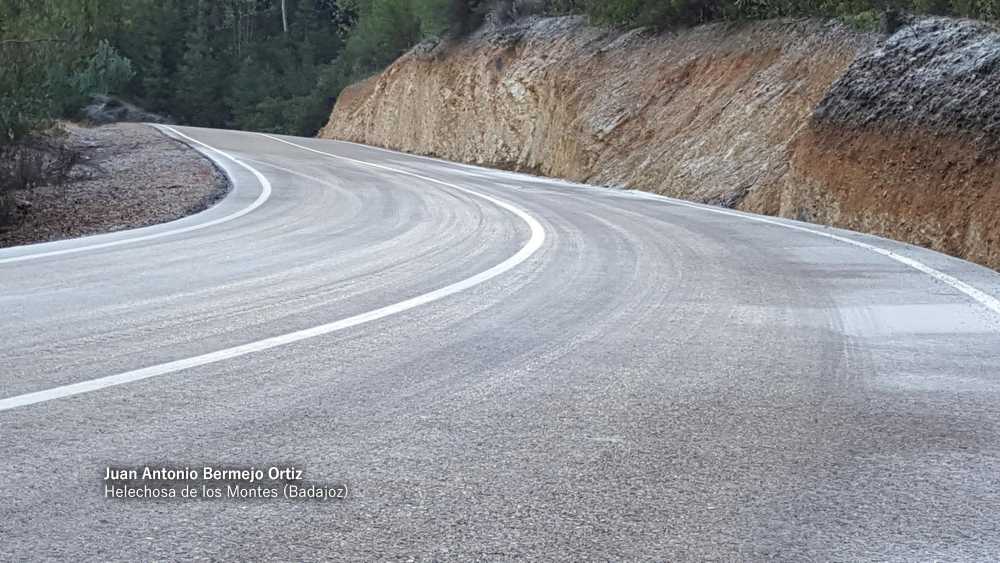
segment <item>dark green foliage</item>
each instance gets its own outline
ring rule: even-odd
[[[143,0],[149,3],[150,12],[135,15],[140,24],[116,36],[114,40],[121,50],[134,61],[137,75],[123,94],[149,110],[168,115],[179,122],[212,127],[227,127],[304,135],[313,134],[324,122],[314,94],[320,69],[334,60],[341,52],[345,32],[356,19],[356,12],[349,6],[342,6],[333,0],[286,0],[288,31],[284,30],[280,0]]]
[[[895,29],[897,20],[887,16],[909,13],[925,13],[968,17],[995,21],[1000,19],[1000,0],[586,0],[585,11],[592,21],[598,24],[617,26],[647,26],[662,28],[692,25],[717,20],[763,19],[790,16],[836,17],[856,27]]]
[[[16,207],[14,195],[19,191],[42,184],[44,180],[42,168],[42,160],[40,154],[31,147],[15,144],[2,143],[0,147],[0,227],[4,226],[10,219]]]
[[[92,0],[0,0],[0,144],[14,143],[36,130],[46,128],[52,119],[70,114],[88,100],[91,93],[105,93],[121,88],[134,74],[130,61],[119,54],[108,42],[100,40],[104,22],[119,16],[117,9]]]
[[[175,121],[189,124],[310,135],[323,125],[337,96],[345,86],[378,72],[417,42],[432,36],[465,36],[487,19],[503,26],[527,15],[587,14],[594,23],[607,26],[668,28],[718,20],[760,19],[789,16],[836,17],[853,26],[892,32],[904,23],[906,13],[946,14],[993,20],[1000,18],[1000,0],[286,0],[284,19],[280,0],[0,0],[0,140],[9,144],[58,118],[74,116],[93,94],[113,93]]]

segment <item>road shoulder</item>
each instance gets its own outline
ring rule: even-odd
[[[170,138],[148,125],[124,123],[92,128],[68,125],[68,136],[60,142],[73,162],[65,171],[63,180],[17,193],[18,211],[12,221],[0,231],[0,247],[9,247],[133,229],[172,221],[205,210],[222,199],[230,189],[229,180],[208,159],[182,142]]]

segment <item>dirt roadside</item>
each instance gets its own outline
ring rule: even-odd
[[[11,221],[0,229],[0,248],[76,237],[142,227],[174,220],[206,209],[221,199],[229,191],[229,181],[206,158],[186,145],[167,137],[148,125],[123,123],[92,128],[66,125],[68,136],[59,143],[75,154],[64,181],[15,193],[17,211]]]

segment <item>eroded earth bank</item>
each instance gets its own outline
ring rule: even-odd
[[[932,248],[1000,270],[1000,33],[983,23],[929,17],[906,23],[892,33],[855,31],[839,23],[804,20],[708,25],[677,32],[611,31],[590,27],[580,18],[534,19],[503,28],[488,28],[457,44],[424,42],[376,76],[344,90],[321,136],[602,185],[644,190],[690,200],[875,233]]]

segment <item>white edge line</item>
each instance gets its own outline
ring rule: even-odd
[[[966,295],[993,312],[1000,315],[1000,300],[958,279],[911,258],[887,249],[841,236],[787,223],[756,214],[740,212],[698,204],[649,192],[644,192],[633,190],[618,190],[560,179],[508,171],[501,171],[506,173],[523,176],[537,182],[546,182],[590,188],[606,189],[629,195],[708,212],[731,216],[803,232],[823,237],[864,249],[889,258],[928,275]],[[493,171],[491,169],[465,163],[456,162],[349,141],[330,139],[332,141],[417,159],[423,159],[442,164],[450,165],[482,171]],[[879,236],[869,233],[858,233],[867,236]],[[961,259],[948,256],[953,259]]]
[[[893,251],[880,247],[845,237],[808,228],[790,224],[760,216],[735,212],[724,209],[714,208],[668,198],[662,198],[670,204],[737,217],[752,221],[773,225],[830,239],[864,249],[871,252],[884,256],[928,275],[948,285],[966,295],[993,312],[1000,314],[1000,300],[954,277],[933,268],[923,263]]]
[[[157,239],[203,229],[236,219],[257,209],[269,198],[272,192],[272,187],[268,180],[258,171],[231,155],[192,138],[167,125],[158,125],[187,140],[225,157],[251,172],[261,184],[262,191],[258,198],[248,206],[227,216],[190,226],[151,234],[65,249],[30,254],[0,259],[0,264],[13,263],[48,257],[70,254]]]
[[[0,412],[33,404],[76,395],[215,363],[324,335],[387,317],[449,296],[487,281],[515,267],[525,261],[541,247],[545,238],[545,232],[541,224],[533,217],[515,206],[487,195],[453,184],[384,166],[321,152],[265,135],[270,138],[313,152],[427,180],[486,200],[516,215],[529,226],[531,233],[528,242],[516,253],[502,262],[480,273],[447,286],[406,300],[364,313],[322,325],[270,338],[189,358],[36,392],[0,399]],[[241,163],[260,177],[260,173],[249,166]]]

